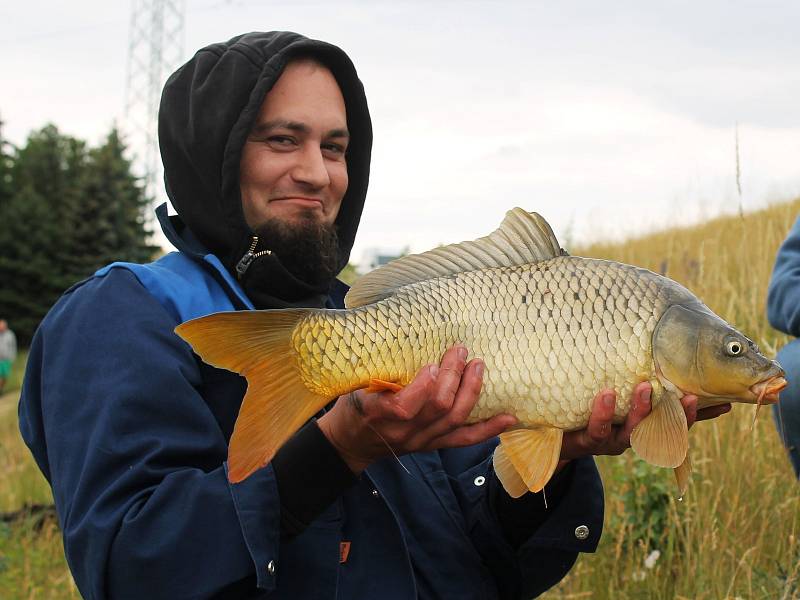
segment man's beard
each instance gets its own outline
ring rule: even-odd
[[[289,223],[277,218],[269,219],[257,228],[255,232],[264,247],[272,251],[278,258],[283,266],[293,275],[306,283],[314,285],[331,281],[338,274],[339,252],[339,243],[336,225],[323,223],[309,209],[296,221]]]

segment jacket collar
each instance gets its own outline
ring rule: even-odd
[[[166,201],[156,208],[155,212],[163,233],[171,244],[179,251],[213,267],[218,280],[224,283],[229,290],[249,309],[255,308],[251,301],[246,295],[239,284],[221,262],[218,257],[208,251],[185,224],[179,215],[169,215]],[[329,291],[326,303],[326,308],[344,308],[344,297],[350,287],[339,280],[335,279]]]

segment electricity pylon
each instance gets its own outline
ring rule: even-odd
[[[160,182],[163,171],[159,153],[157,131],[157,117],[161,91],[168,75],[183,61],[185,0],[131,0],[131,10],[125,103],[125,130],[128,146],[132,151],[135,169],[143,177],[147,196],[159,204],[163,198],[163,187]]]

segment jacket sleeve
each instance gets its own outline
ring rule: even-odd
[[[173,333],[174,320],[128,271],[113,268],[105,277],[95,278],[67,293],[46,317],[33,340],[19,411],[21,433],[52,487],[69,564],[82,595],[87,598],[209,598],[259,586],[274,589],[274,569],[279,543],[279,502],[273,471],[268,465],[240,484],[229,486],[225,473],[226,437],[203,396],[200,367],[187,345]],[[239,397],[229,398],[238,407]]]
[[[521,499],[533,509],[543,512],[535,518],[526,520],[539,522],[539,526],[518,546],[506,538],[492,498],[499,483],[492,469],[491,455],[497,440],[469,448],[473,457],[465,457],[463,448],[457,463],[474,465],[453,473],[454,462],[448,453],[456,454],[452,451],[442,451],[442,460],[446,470],[450,471],[456,495],[463,512],[467,528],[476,548],[494,575],[500,597],[506,599],[530,598],[539,595],[560,581],[572,567],[580,552],[594,552],[600,539],[603,523],[604,495],[599,473],[591,457],[574,460],[565,476],[567,480],[559,482],[560,498],[548,498],[548,506],[544,507],[544,501],[538,506],[528,498]]]
[[[779,249],[769,285],[767,301],[767,314],[769,322],[774,328],[794,336],[800,336],[800,216]]]

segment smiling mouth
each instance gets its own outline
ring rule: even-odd
[[[317,206],[321,208],[324,206],[322,199],[296,196],[288,196],[273,199],[272,202],[292,202],[300,204],[307,206]]]

